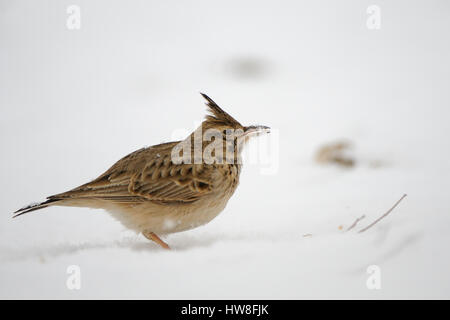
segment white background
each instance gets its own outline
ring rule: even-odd
[[[0,298],[275,298],[450,298],[449,254],[450,228],[449,206],[450,170],[449,154],[450,50],[449,1],[119,1],[0,1],[0,193]],[[275,175],[262,175],[260,165],[244,166],[240,186],[222,214],[206,226],[164,238],[175,249],[169,252],[123,228],[121,224],[101,210],[55,207],[11,219],[12,212],[24,205],[67,190],[93,179],[124,155],[142,147],[169,141],[176,129],[190,129],[204,116],[205,108],[198,92],[203,91],[243,124],[266,124],[279,132],[279,169]],[[343,138],[353,142],[356,165],[353,169],[316,165],[313,154],[321,144]],[[405,192],[409,196],[384,220],[365,233],[343,232],[357,217],[366,214],[361,227],[379,217]],[[66,270],[69,265],[81,266],[81,290],[66,289]],[[68,30],[66,8],[74,3],[81,8],[81,30]],[[368,30],[366,7],[374,4],[381,8],[381,30]],[[381,290],[369,290],[366,285],[368,265],[379,265],[381,272]],[[254,73],[241,71],[249,63],[254,65]]]

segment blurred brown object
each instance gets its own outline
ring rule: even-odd
[[[355,164],[355,160],[349,156],[345,154],[345,150],[346,151],[351,148],[351,143],[347,141],[340,141],[332,143],[326,144],[319,148],[316,154],[315,158],[318,163],[325,164],[329,164],[333,163],[345,167],[353,167]]]

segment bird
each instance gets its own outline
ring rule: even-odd
[[[14,212],[13,219],[26,213],[53,206],[87,207],[106,210],[123,225],[166,249],[170,249],[169,245],[160,238],[162,236],[195,228],[210,222],[222,211],[237,188],[242,167],[242,150],[251,137],[270,133],[270,127],[261,125],[244,126],[221,108],[204,93],[200,93],[206,101],[207,113],[199,127],[183,140],[164,143],[140,149],[127,155],[118,161],[96,179],[63,193],[48,196],[45,201],[28,205]]]

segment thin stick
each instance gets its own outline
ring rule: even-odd
[[[362,215],[362,216],[356,219],[352,225],[348,228],[347,228],[346,232],[347,232],[355,227],[359,222],[361,220],[365,218],[365,215]]]
[[[358,233],[361,233],[367,230],[372,227],[377,223],[388,215],[407,195],[408,194],[404,194],[388,211],[376,220],[366,227],[360,230]]]

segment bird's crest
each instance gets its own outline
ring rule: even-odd
[[[210,98],[205,94],[201,93],[201,94],[206,101],[206,106],[207,104],[209,114],[207,114],[205,118],[207,122],[210,122],[211,124],[218,125],[225,125],[235,127],[237,126],[242,127],[242,125],[236,120],[226,112],[222,109]]]

